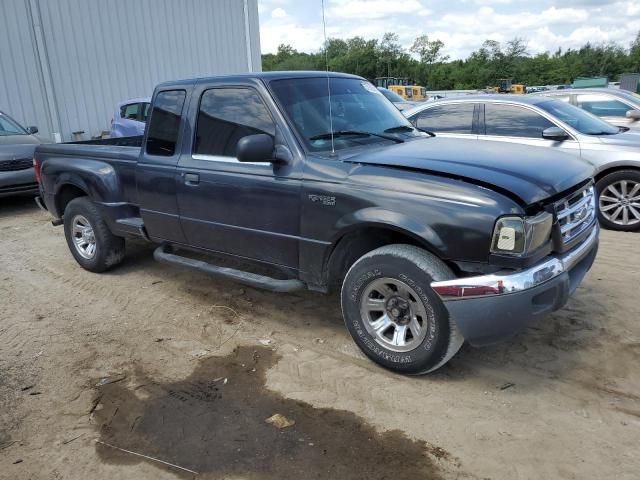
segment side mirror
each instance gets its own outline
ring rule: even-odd
[[[634,109],[633,109],[626,112],[626,117],[635,121],[640,120],[640,110]]]
[[[542,138],[547,140],[558,141],[563,141],[569,139],[569,135],[566,131],[561,128],[557,127],[549,127],[542,132]]]
[[[26,129],[29,134],[35,134],[39,131],[37,126],[30,126],[26,128]]]
[[[243,162],[272,162],[274,158],[274,140],[270,135],[264,134],[255,134],[246,136],[240,139],[237,145],[236,154],[238,161]]]

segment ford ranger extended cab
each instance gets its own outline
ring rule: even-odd
[[[353,339],[369,358],[394,371],[410,374],[431,372],[447,362],[466,340],[473,345],[485,345],[514,335],[531,321],[563,306],[592,264],[597,251],[598,229],[592,179],[593,167],[572,155],[534,147],[442,138],[416,128],[371,84],[358,76],[320,72],[275,72],[195,79],[164,83],[154,90],[150,119],[138,146],[88,143],[37,146],[34,160],[41,196],[37,201],[52,214],[54,226],[63,224],[68,247],[80,266],[93,272],[103,272],[124,260],[125,238],[140,237],[158,245],[153,256],[162,262],[203,271],[257,287],[283,292],[306,288],[323,292],[340,285],[343,317]],[[240,259],[251,268],[222,267],[227,257]]]

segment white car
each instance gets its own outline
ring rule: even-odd
[[[640,131],[640,95],[624,90],[613,88],[586,88],[580,89],[540,92],[536,94],[567,102],[591,113],[614,125],[626,127]]]
[[[476,139],[480,141],[504,142],[565,150],[593,164],[597,168],[596,186],[599,202],[599,219],[602,226],[615,230],[630,231],[640,231],[640,133],[625,127],[614,126],[583,110],[560,100],[538,95],[484,95],[452,98],[422,104],[415,108],[402,112],[417,128],[433,132],[438,136]]]

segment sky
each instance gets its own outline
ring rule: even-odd
[[[560,2],[545,0],[466,0],[454,1],[432,0],[325,0],[325,11],[328,37],[347,38],[358,35],[368,39],[375,38],[380,39],[384,33],[389,31],[397,33],[403,46],[408,50],[416,37],[426,33],[430,39],[439,39],[445,43],[445,53],[453,59],[465,58],[487,39],[505,42],[517,36],[527,40],[529,54],[579,47],[588,42],[596,43],[614,41],[627,48],[640,30],[640,0],[601,1],[595,0],[564,0]],[[289,44],[299,51],[310,52],[319,51],[323,40],[321,0],[258,0],[262,53],[275,53],[279,44]]]

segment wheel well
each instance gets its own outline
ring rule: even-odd
[[[614,173],[618,171],[627,170],[631,170],[635,171],[640,172],[640,168],[633,166],[627,166],[621,165],[623,166],[616,166],[600,172],[595,176],[595,181],[598,182],[604,177],[612,173]]]
[[[58,213],[62,217],[67,206],[69,202],[78,197],[87,196],[86,192],[80,188],[74,185],[68,184],[62,186],[56,196],[56,204]]]
[[[338,240],[329,257],[325,271],[326,282],[330,289],[341,284],[351,266],[363,255],[382,246],[394,244],[404,244],[413,245],[434,253],[429,245],[420,239],[405,232],[383,227],[367,226],[347,233]]]

